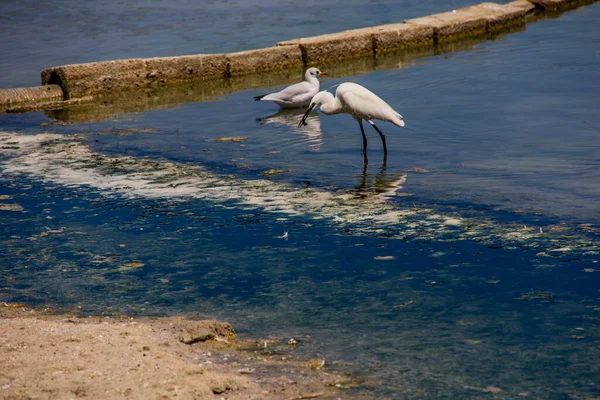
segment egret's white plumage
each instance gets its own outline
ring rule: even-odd
[[[320,106],[320,111],[327,115],[343,113],[352,115],[357,121],[360,127],[363,138],[363,152],[366,158],[367,141],[362,122],[364,118],[380,135],[383,145],[385,155],[387,155],[386,141],[385,136],[381,130],[372,122],[372,119],[390,122],[399,127],[405,127],[403,117],[384,101],[369,90],[358,84],[346,82],[339,85],[337,88],[335,97],[330,93],[326,91],[319,92],[312,98],[308,109],[298,126],[302,126],[312,109],[317,106]]]
[[[260,96],[254,96],[255,100],[271,101],[283,108],[292,108],[307,107],[310,103],[311,99],[319,92],[320,85],[317,76],[327,75],[326,73],[319,70],[319,69],[312,67],[305,72],[305,81],[290,86],[278,92]]]

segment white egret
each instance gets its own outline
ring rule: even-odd
[[[304,81],[290,86],[278,92],[268,94],[254,97],[255,101],[263,100],[264,101],[271,101],[283,108],[292,108],[307,107],[312,99],[319,91],[320,85],[317,76],[327,75],[326,73],[321,71],[317,68],[311,67],[305,73],[305,77]]]
[[[320,105],[320,111],[327,115],[332,115],[342,113],[349,114],[353,116],[359,124],[363,138],[363,153],[366,159],[367,140],[362,123],[363,118],[379,133],[383,144],[384,156],[387,157],[386,139],[384,133],[371,121],[374,119],[390,122],[399,127],[404,127],[405,125],[401,115],[379,97],[364,87],[358,84],[346,82],[338,85],[335,98],[331,93],[324,91],[317,93],[312,99],[308,109],[297,127],[301,127],[310,113],[315,107]]]

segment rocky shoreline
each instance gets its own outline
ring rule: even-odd
[[[0,359],[3,365],[0,375],[0,397],[6,399],[32,399],[39,398],[68,399],[80,398],[93,399],[107,398],[146,399],[335,399],[352,397],[346,390],[354,386],[353,381],[340,373],[327,370],[324,360],[302,360],[270,350],[271,341],[250,341],[237,338],[234,330],[228,323],[212,320],[192,320],[181,317],[141,318],[55,315],[51,310],[33,310],[22,304],[2,303],[0,307]]]

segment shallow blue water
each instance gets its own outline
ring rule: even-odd
[[[242,334],[257,337],[302,338],[296,352],[299,356],[323,357],[329,362],[341,362],[340,369],[383,382],[358,391],[384,397],[449,397],[480,398],[486,386],[502,388],[501,398],[511,398],[522,392],[553,398],[597,393],[598,279],[582,269],[595,266],[596,255],[536,259],[535,251],[482,245],[471,242],[404,241],[379,237],[359,237],[332,232],[328,224],[296,218],[281,220],[268,213],[219,208],[196,200],[178,203],[144,200],[107,199],[85,189],[50,188],[24,180],[3,190],[28,211],[23,217],[2,223],[3,248],[2,299],[89,313],[160,315],[185,313],[216,317],[231,321]],[[395,256],[393,261],[376,261],[373,256]],[[126,268],[131,261],[145,264],[139,268]],[[62,231],[41,237],[50,227]],[[287,241],[280,237],[284,230],[290,233]]]
[[[333,367],[378,381],[352,392],[378,398],[583,398],[599,396],[600,308],[598,252],[584,250],[540,255],[536,244],[417,238],[405,241],[393,237],[393,226],[379,234],[363,234],[305,215],[292,217],[240,206],[233,202],[217,204],[199,200],[129,199],[85,187],[68,188],[33,178],[3,179],[0,192],[25,209],[24,213],[0,211],[0,250],[2,257],[0,301],[19,301],[92,313],[164,314],[196,313],[228,320],[246,337],[303,338],[294,352],[303,357],[323,357]],[[212,102],[198,102],[114,117],[106,122],[71,125],[37,126],[51,120],[42,113],[0,116],[1,129],[29,134],[46,132],[84,134],[94,151],[116,155],[146,156],[191,165],[204,165],[216,174],[234,174],[245,179],[264,179],[260,172],[275,168],[290,171],[267,179],[288,184],[333,191],[339,188],[369,190],[406,173],[403,195],[389,200],[397,208],[428,207],[453,215],[489,218],[498,224],[554,228],[568,236],[598,241],[600,183],[600,102],[599,5],[594,5],[527,26],[527,30],[477,45],[473,50],[424,58],[406,67],[344,78],[333,76],[322,83],[325,88],[350,79],[368,87],[402,112],[408,125],[402,130],[388,124],[379,124],[388,137],[389,158],[383,170],[381,141],[368,127],[370,163],[364,170],[359,129],[350,116],[313,116],[308,127],[295,129],[299,115],[281,114],[266,121],[258,119],[277,113],[273,105],[252,101],[252,97],[277,88],[263,88],[226,95]],[[244,143],[219,143],[217,137],[248,136]],[[152,128],[151,132],[118,135],[114,131]],[[132,262],[143,263],[143,267],[128,267]],[[428,169],[428,173],[413,172],[414,168]]]

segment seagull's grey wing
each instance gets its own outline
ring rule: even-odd
[[[314,85],[308,85],[304,91],[298,92],[293,96],[291,101],[295,104],[302,105],[304,107],[309,105],[312,98],[319,92],[319,87]]]
[[[263,98],[265,100],[275,101],[290,104],[309,102],[313,95],[317,93],[319,88],[314,89],[314,85],[307,82],[300,82],[302,83],[295,84],[288,87],[279,92],[273,93],[268,95]]]

